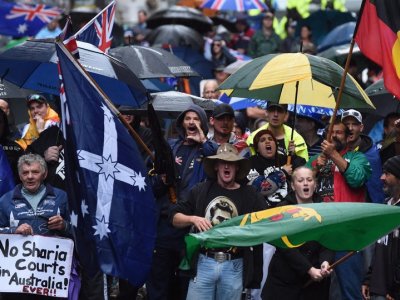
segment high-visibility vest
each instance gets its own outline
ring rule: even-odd
[[[309,7],[312,0],[288,0],[287,3],[287,9],[291,9],[295,8],[302,18],[306,18],[310,15],[310,11]]]
[[[321,9],[326,9],[328,5],[330,2],[333,3],[333,9],[336,10],[343,12],[346,12],[347,10],[345,4],[346,0],[321,0]]]

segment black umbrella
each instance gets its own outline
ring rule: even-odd
[[[388,114],[392,112],[400,112],[400,100],[391,94],[384,86],[384,81],[382,78],[365,89],[365,91],[377,109],[372,112],[376,116],[384,117]]]
[[[305,19],[301,19],[298,23],[296,29],[296,35],[299,36],[300,32],[302,26],[307,25],[311,27],[313,39],[314,44],[319,45],[327,34],[336,27],[342,24],[356,20],[354,16],[349,12],[342,12],[334,10],[319,10],[312,13],[309,17]]]
[[[201,34],[195,30],[189,27],[182,25],[163,25],[158,27],[154,29],[146,36],[146,40],[153,46],[158,46],[166,44],[170,45],[173,47],[178,47],[182,46],[184,47],[188,46],[194,49],[199,50],[203,49],[204,40]]]
[[[3,99],[10,98],[25,98],[29,95],[35,93],[35,91],[27,89],[24,89],[17,86],[16,85],[6,81],[2,81],[4,82],[0,82],[0,98],[5,98]]]
[[[201,33],[205,33],[212,30],[213,23],[211,19],[203,14],[199,11],[193,8],[186,7],[182,6],[171,6],[170,8],[162,10],[156,12],[147,19],[146,23],[148,28],[155,28],[162,25],[173,24],[178,24],[187,26],[192,28],[196,30]]]
[[[203,108],[208,113],[212,112],[217,105],[213,100],[206,99],[188,94],[174,91],[168,91],[166,92],[152,93],[151,95],[153,99],[152,104],[159,117],[164,118],[170,118],[175,119],[180,113],[188,108],[192,104],[196,104]],[[135,111],[147,113],[147,105],[143,105],[141,109]]]
[[[57,58],[54,40],[29,40],[12,48],[7,50],[0,54],[0,78],[13,83],[20,87],[27,88],[55,95],[59,95],[59,79],[57,67]],[[104,53],[94,46],[90,44],[82,42],[78,42],[78,48],[80,56],[79,61],[114,103],[124,105],[128,105],[137,107],[147,101],[146,90],[141,82],[135,75],[126,65],[114,58]]]
[[[199,74],[193,70],[190,66],[170,52],[164,50],[159,48],[138,46],[129,45],[131,46],[126,46],[110,49],[109,54],[119,60],[124,62],[140,79],[167,77],[182,77],[199,76]]]

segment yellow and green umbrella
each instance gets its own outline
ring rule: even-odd
[[[343,73],[343,68],[334,62],[328,59],[307,54],[299,53],[286,53],[282,54],[272,54],[263,56],[253,60],[239,69],[220,85],[219,89],[223,91],[232,97],[236,97],[262,99],[283,104],[292,104],[307,105],[331,108],[335,108],[337,92],[340,84]],[[365,108],[375,108],[365,92],[352,76],[348,74],[344,86],[340,107],[345,109],[352,108],[356,109]],[[296,86],[298,82],[297,98],[296,95]]]

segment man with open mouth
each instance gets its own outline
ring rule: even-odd
[[[174,185],[176,192],[176,203],[172,203],[168,194],[168,187],[163,180],[163,176],[159,176],[155,179],[156,183],[152,186],[156,195],[159,215],[156,244],[153,257],[152,271],[146,284],[149,300],[158,299],[182,299],[186,297],[186,293],[188,281],[186,277],[180,275],[178,271],[178,267],[182,257],[184,246],[184,236],[188,231],[187,229],[175,228],[168,222],[168,214],[175,206],[185,199],[189,193],[197,183],[204,181],[207,177],[203,167],[203,159],[216,153],[218,146],[215,142],[207,139],[208,128],[207,116],[204,110],[200,106],[192,104],[180,114],[176,121],[176,129],[179,135],[177,139],[169,140],[170,145],[175,163],[177,177]]]
[[[204,169],[210,180],[200,183],[193,188],[185,200],[180,202],[171,213],[170,220],[176,228],[192,228],[193,233],[205,231],[220,223],[239,215],[261,210],[267,207],[263,198],[253,187],[240,183],[248,173],[250,168],[249,160],[239,156],[236,148],[228,143],[224,143],[218,149],[216,155],[206,157],[204,161]],[[262,245],[253,247],[234,247],[218,249],[202,248],[196,262],[193,266],[193,271],[186,300],[196,299],[241,300],[243,288],[259,288],[261,280],[262,256]]]

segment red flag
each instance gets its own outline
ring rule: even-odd
[[[359,22],[359,26],[355,36],[356,41],[363,54],[383,68],[384,81],[386,89],[400,99],[400,35],[396,36],[400,30],[400,0],[392,0],[388,1],[382,0],[364,0],[364,5]]]

